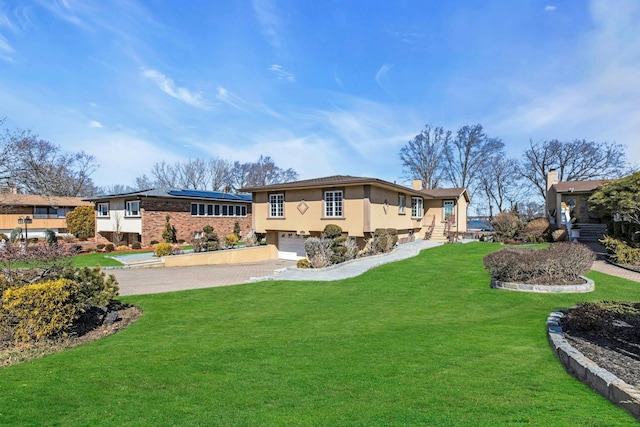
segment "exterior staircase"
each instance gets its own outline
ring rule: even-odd
[[[447,242],[448,240],[446,236],[445,237],[446,227],[444,223],[438,223],[440,224],[435,224],[434,228],[429,240],[437,242]]]
[[[578,239],[578,241],[583,243],[598,242],[603,236],[607,234],[607,229],[606,224],[599,224],[579,223],[580,231],[580,236]]]

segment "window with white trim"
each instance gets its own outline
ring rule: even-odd
[[[244,205],[225,205],[215,204],[195,203],[191,203],[191,216],[247,216],[247,207]]]
[[[412,202],[411,206],[412,210],[412,217],[415,218],[422,218],[423,216],[423,199],[420,197],[412,197]]]
[[[325,209],[325,217],[343,217],[343,191],[338,190],[336,191],[325,191],[324,195]]]
[[[269,194],[269,217],[284,217],[284,194],[280,193],[281,194]]]
[[[109,203],[107,202],[105,203],[98,203],[97,206],[97,216],[100,217],[108,217],[109,215]]]
[[[405,214],[406,200],[406,195],[404,194],[399,194],[398,197],[398,213],[401,214]]]
[[[140,201],[135,200],[137,201],[127,201],[126,204],[126,215],[124,216],[131,217],[139,217],[140,215]]]

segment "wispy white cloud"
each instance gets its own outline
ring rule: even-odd
[[[156,70],[150,69],[143,69],[143,76],[157,84],[160,89],[167,94],[179,100],[196,107],[206,109],[207,107],[201,92],[193,92],[186,88],[177,86],[172,79]]]
[[[281,65],[274,64],[269,67],[269,71],[270,71],[276,75],[279,80],[295,81],[295,75],[292,73],[285,71]]]
[[[272,0],[253,0],[252,4],[256,17],[267,40],[271,45],[277,48],[281,46],[280,32],[283,24],[283,20],[277,12],[274,4]]]
[[[380,88],[390,95],[391,95],[391,93],[385,86],[384,81],[388,73],[393,67],[393,65],[389,64],[385,64],[376,72],[375,79],[376,83],[380,86]]]
[[[59,19],[63,20],[74,25],[84,29],[90,29],[90,24],[84,20],[79,16],[86,5],[86,2],[78,2],[74,0],[38,0],[39,4]]]
[[[218,86],[216,94],[216,98],[225,103],[241,111],[248,112],[248,110],[239,104],[247,105],[246,102],[236,95],[230,92],[225,88],[221,86]]]
[[[632,0],[619,4],[613,9],[607,1],[598,0],[592,2],[590,10],[595,27],[591,33],[585,36],[575,53],[575,57],[562,57],[566,62],[587,71],[582,78],[566,83],[558,83],[543,91],[535,91],[526,101],[515,107],[507,117],[503,116],[494,122],[495,127],[506,139],[511,134],[527,134],[535,140],[556,138],[563,139],[584,138],[592,140],[604,140],[612,142],[637,141],[640,134],[640,106],[637,102],[640,96],[640,34],[637,30],[640,26],[640,4]],[[630,162],[640,163],[640,144],[634,143],[628,145]]]
[[[552,12],[556,10],[557,9],[556,6],[550,5],[546,5],[544,9],[547,12]]]
[[[99,121],[91,120],[89,123],[89,127],[96,128],[103,128],[104,126]]]

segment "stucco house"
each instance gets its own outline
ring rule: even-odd
[[[45,229],[51,229],[57,234],[67,234],[67,228],[66,215],[78,206],[87,205],[91,207],[91,203],[84,201],[78,197],[64,197],[18,194],[9,192],[0,194],[0,232],[5,233],[8,237],[12,230],[19,226],[23,231],[23,237],[34,238],[43,238]],[[25,231],[29,232],[28,236],[24,236]]]
[[[183,240],[189,242],[202,231],[203,227],[209,225],[221,236],[232,233],[236,222],[240,225],[241,232],[244,236],[251,231],[251,196],[209,191],[166,189],[152,189],[142,191],[93,197],[85,200],[94,203],[96,212],[96,242],[114,242],[119,233],[121,242],[129,244],[138,241],[145,247],[154,242],[163,242],[162,233],[165,227],[166,215],[170,215],[170,224],[175,228],[177,240]]]
[[[612,181],[613,180],[560,181],[558,180],[559,175],[557,171],[552,169],[548,172],[546,182],[547,193],[546,202],[546,207],[550,220],[553,224],[560,225],[564,223],[562,216],[562,209],[563,203],[571,210],[571,217],[575,219],[575,223],[580,224],[597,224],[602,223],[602,219],[589,211],[588,198],[600,187]]]
[[[414,181],[411,188],[374,178],[346,176],[339,175],[313,179],[255,187],[244,188],[239,191],[253,194],[253,229],[258,233],[266,234],[266,243],[276,245],[282,256],[291,255],[305,257],[304,240],[311,236],[320,236],[326,225],[331,223],[339,225],[345,234],[355,239],[361,247],[377,228],[396,229],[401,243],[426,236],[444,241],[449,233],[461,233],[466,231],[467,207],[470,200],[466,189],[423,189],[421,180]]]

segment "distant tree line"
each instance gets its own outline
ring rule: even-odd
[[[403,179],[421,179],[425,188],[440,188],[444,186],[465,187],[472,197],[480,198],[486,204],[489,216],[507,210],[519,209],[532,216],[543,214],[542,208],[546,197],[546,179],[548,171],[555,169],[559,174],[559,181],[573,181],[612,178],[617,178],[634,171],[626,159],[624,146],[616,143],[576,140],[569,141],[549,140],[535,142],[531,140],[521,159],[507,156],[504,143],[499,138],[487,136],[481,124],[461,126],[455,134],[449,130],[428,125],[398,152],[403,166]]]
[[[75,153],[64,153],[59,146],[41,139],[29,130],[5,130],[0,135],[0,189],[6,192],[16,192],[20,194],[36,194],[46,196],[61,196],[86,197],[98,194],[115,194],[157,188],[175,188],[184,189],[237,192],[241,187],[266,185],[299,179],[296,170],[280,168],[269,156],[261,156],[254,162],[242,162],[226,160],[214,157],[208,160],[202,159],[193,159],[171,163],[163,161],[153,165],[149,177],[145,174],[136,178],[134,184],[117,184],[104,187],[97,187],[90,177],[98,167],[94,157],[82,151]],[[6,119],[0,118],[0,128],[4,125]]]

